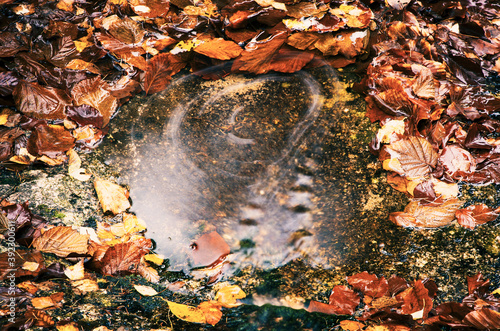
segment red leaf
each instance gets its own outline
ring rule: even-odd
[[[273,58],[270,65],[269,70],[278,71],[276,72],[292,73],[300,70],[310,62],[314,57],[313,53],[304,52],[300,52],[288,49],[284,47],[279,50],[279,51]]]
[[[495,220],[498,216],[499,212],[490,208],[484,204],[475,204],[477,205],[472,205],[466,208],[457,210],[455,214],[459,224],[464,227],[472,230],[478,225],[484,224],[491,221]]]
[[[429,295],[427,289],[422,282],[423,281],[418,280],[414,282],[413,287],[412,287],[402,292],[396,296],[403,303],[399,311],[403,314],[412,314],[421,311],[423,308],[423,319],[427,318],[428,314],[432,308],[433,304],[432,300]]]
[[[470,325],[480,330],[500,330],[500,313],[491,309],[485,308],[481,308],[481,309],[473,311],[466,315],[464,321]]]
[[[12,260],[12,256],[9,255],[9,252],[5,252],[0,254],[0,280],[3,280],[13,272],[17,278],[25,276],[37,276],[41,271],[45,269],[44,259],[41,253],[37,251],[28,251],[19,249],[14,253],[16,254],[14,260]],[[26,267],[26,262],[33,264],[36,268],[35,270]],[[12,261],[14,261],[14,265],[13,266]]]
[[[476,291],[480,293],[478,294],[483,294],[487,292],[490,284],[490,282],[488,279],[484,279],[482,274],[480,273],[477,274],[473,276],[467,276],[468,293],[471,295],[475,293]]]
[[[333,289],[331,294],[329,298],[329,304],[335,307],[334,309],[336,314],[346,315],[350,315],[354,314],[356,307],[360,304],[360,299],[359,295],[352,290],[345,286],[335,286]]]
[[[272,59],[278,52],[280,48],[284,43],[287,37],[287,32],[282,31],[277,33],[277,34],[260,41],[253,40],[248,43],[240,57],[235,60],[232,67],[232,71],[246,71],[257,74],[261,74],[266,73],[271,70],[270,68]]]
[[[50,87],[44,87],[36,83],[31,83],[21,80],[14,90],[13,93],[17,108],[23,113],[31,117],[48,120],[65,119],[64,110],[66,106],[71,105],[71,101],[64,91]]]
[[[366,271],[347,277],[348,283],[355,289],[360,291],[364,294],[372,298],[376,298],[384,296],[388,291],[389,288],[388,281],[383,277],[379,279],[376,275],[370,274]]]

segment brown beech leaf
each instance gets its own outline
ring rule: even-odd
[[[222,317],[222,312],[220,309],[220,305],[215,301],[204,301],[199,304],[197,308],[205,315],[205,322],[213,326],[219,322]]]
[[[16,106],[20,111],[28,116],[34,117],[40,119],[53,120],[60,119],[64,119],[64,108],[69,105],[71,105],[71,101],[64,91],[50,87],[44,87],[34,82],[32,83],[21,80],[17,85],[13,92]]]
[[[134,12],[138,15],[148,18],[153,18],[162,17],[166,15],[169,10],[169,0],[128,0],[130,6]]]
[[[108,30],[111,35],[122,42],[128,44],[137,44],[142,42],[146,33],[137,22],[129,18],[125,18],[116,21],[112,23]]]
[[[39,273],[45,269],[44,259],[42,255],[39,251],[30,251],[17,249],[15,254],[16,254],[14,265],[12,265],[12,260],[10,255],[9,257],[9,252],[0,253],[0,280],[3,280],[14,271],[15,276],[19,278],[26,276],[32,276],[36,277]],[[28,261],[34,266],[35,263],[38,268],[22,268]]]
[[[389,219],[395,224],[406,227],[413,227],[434,228],[449,225],[454,220],[456,211],[459,209],[463,202],[458,199],[452,198],[438,205],[422,205],[416,200],[411,201],[405,208],[404,212],[396,212],[390,214]]]
[[[19,52],[29,49],[23,39],[19,34],[11,32],[0,32],[0,57],[9,57],[13,56]]]
[[[484,204],[475,204],[477,205],[472,205],[465,208],[457,210],[455,215],[459,224],[464,227],[472,230],[478,225],[484,224],[491,221],[495,220],[498,216],[499,212],[490,208]]]
[[[29,153],[36,156],[40,156],[44,155],[50,158],[57,158],[65,154],[69,150],[74,147],[74,139],[70,132],[65,129],[64,126],[58,125],[52,125],[42,124],[36,126],[28,140],[27,149]]]
[[[141,86],[146,93],[151,94],[164,90],[170,82],[172,76],[177,73],[187,64],[174,55],[170,54],[160,54],[155,56],[148,61],[147,70],[142,77]]]
[[[397,141],[387,146],[387,149],[392,158],[396,158],[400,161],[401,166],[404,171],[407,178],[414,178],[425,177],[429,175],[432,169],[436,166],[438,158],[438,154],[427,140],[420,137],[410,136],[408,137]]]
[[[146,52],[141,45],[134,45],[128,44],[117,39],[116,38],[105,33],[100,33],[98,32],[94,34],[96,39],[100,42],[103,48],[115,54],[120,55],[126,53],[134,53],[138,55],[142,55]]]
[[[82,59],[73,59],[66,64],[66,69],[81,70],[85,70],[95,74],[100,75],[101,73],[99,69],[95,64],[81,60]]]
[[[425,68],[425,69],[420,71],[417,75],[415,80],[412,86],[413,93],[417,96],[421,98],[428,99],[434,99],[436,96],[436,87],[435,87],[432,73],[430,69]]]
[[[336,314],[347,315],[352,315],[355,311],[356,307],[360,304],[360,298],[358,294],[357,294],[352,290],[345,286],[338,285],[333,288],[331,294],[329,298],[329,304],[333,306]]]
[[[388,282],[384,277],[380,278],[376,276],[365,271],[348,277],[347,278],[348,283],[355,289],[360,291],[364,294],[372,298],[376,298],[384,296],[388,291],[389,287]]]
[[[293,34],[289,36],[286,42],[289,45],[301,50],[307,50],[305,49],[311,50],[316,48],[315,43],[319,41],[323,37],[319,33],[311,32],[299,32]]]
[[[474,172],[476,168],[476,163],[474,159],[470,153],[466,150],[456,145],[446,145],[443,149],[440,156],[439,155],[439,160],[444,167],[446,172],[454,179],[459,180],[461,175]]]
[[[130,208],[130,203],[128,199],[129,195],[128,191],[123,187],[109,181],[97,177],[94,181],[94,187],[97,193],[102,208],[104,212],[110,211],[115,215],[120,213]]]
[[[117,99],[109,92],[109,85],[98,76],[93,78],[83,80],[76,84],[71,91],[71,94],[77,106],[86,105],[92,106],[99,111],[103,118],[103,126],[106,126],[118,107]]]
[[[0,72],[0,96],[6,96],[11,95],[15,87],[18,83],[18,79],[16,75],[13,71],[8,71],[4,72]]]
[[[420,279],[414,282],[413,286],[405,290],[397,295],[396,298],[403,303],[399,311],[400,313],[405,314],[415,314],[413,319],[417,319],[421,318],[426,319],[433,306],[433,302],[429,294],[429,292]],[[419,312],[420,313],[422,317],[419,316]]]
[[[239,56],[243,50],[240,46],[232,41],[225,40],[222,38],[217,38],[205,42],[198,46],[194,48],[194,51],[198,53],[209,57],[221,60],[229,60],[235,58]]]
[[[287,38],[287,32],[282,31],[265,39],[258,41],[254,39],[247,44],[244,51],[241,54],[234,62],[232,67],[232,71],[246,71],[257,74],[267,73],[270,69],[271,61],[280,48],[284,43]]]
[[[33,241],[33,247],[43,252],[56,254],[58,256],[65,257],[71,253],[84,254],[87,252],[88,239],[88,235],[81,235],[78,231],[66,226],[57,226],[46,231],[39,237]]]
[[[500,329],[500,312],[487,308],[480,308],[482,309],[475,310],[469,313],[465,316],[464,321],[470,325],[480,330],[491,330]]]
[[[307,308],[308,313],[309,312],[318,312],[326,314],[335,315],[338,313],[336,311],[338,308],[332,305],[320,302],[313,300],[311,300]]]
[[[106,275],[119,275],[137,273],[142,257],[147,253],[148,253],[151,247],[151,240],[142,237],[130,242],[116,244],[116,245],[107,249],[106,252],[98,264],[100,271]]]
[[[296,51],[292,49],[288,49],[287,47],[282,47],[279,51],[273,58],[270,65],[269,70],[280,72],[289,73],[297,72],[306,66],[314,57],[313,53]]]
[[[362,330],[365,328],[365,324],[361,322],[349,320],[343,320],[339,324],[343,331],[357,331]]]

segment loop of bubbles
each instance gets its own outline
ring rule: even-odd
[[[320,153],[322,136],[329,125],[333,125],[334,114],[340,106],[335,94],[338,82],[332,68],[324,67],[315,71],[290,74],[271,74],[255,77],[235,75],[216,81],[205,81],[192,74],[173,81],[168,89],[149,98],[143,106],[129,112],[133,122],[129,142],[125,148],[134,161],[134,167],[127,175],[131,189],[132,210],[148,224],[148,237],[155,240],[158,252],[169,258],[171,269],[189,269],[189,245],[201,234],[215,229],[231,247],[233,263],[239,266],[250,264],[265,268],[278,266],[298,257],[322,260],[314,255],[315,239],[313,230],[316,216],[313,200],[314,166],[313,153]]]

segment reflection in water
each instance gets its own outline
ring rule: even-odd
[[[169,89],[150,98],[146,104],[130,114],[134,120],[130,141],[126,146],[136,165],[127,175],[131,189],[132,210],[148,224],[148,236],[156,241],[158,251],[168,257],[173,269],[185,268],[189,246],[201,233],[217,230],[231,247],[233,261],[241,266],[246,262],[263,267],[275,267],[299,257],[319,258],[312,253],[316,244],[313,227],[315,215],[313,188],[315,161],[307,156],[321,147],[325,126],[334,124],[329,117],[336,111],[331,109],[336,97],[337,82],[333,70],[326,67],[312,74],[305,72],[287,75],[277,74],[248,78],[238,74],[216,82],[206,82],[191,74],[174,82]]]

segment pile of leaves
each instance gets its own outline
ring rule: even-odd
[[[339,285],[333,288],[327,304],[315,301],[311,301],[308,308],[309,312],[321,312],[330,314],[353,315],[363,299],[363,307],[361,315],[356,315],[357,321],[347,320],[341,322],[342,330],[378,330],[382,331],[391,330],[440,330],[443,325],[456,329],[468,329],[491,330],[500,328],[500,288],[489,294],[489,280],[485,280],[480,273],[467,278],[468,289],[469,295],[464,298],[461,303],[453,302],[447,302],[435,306],[433,301],[438,289],[437,285],[431,279],[417,280],[410,283],[400,277],[393,275],[388,279],[364,272],[346,278],[351,287]]]
[[[3,0],[0,15],[0,106],[4,107],[0,112],[0,161],[3,166],[15,169],[38,162],[50,165],[57,165],[67,162],[69,149],[86,150],[96,147],[105,135],[110,119],[115,115],[119,106],[138,93],[155,93],[167,88],[173,75],[186,68],[207,79],[218,79],[231,73],[242,72],[261,74],[271,71],[292,72],[329,63],[336,67],[341,67],[355,62],[357,57],[366,55],[373,15],[371,10],[358,1],[340,2],[333,1],[301,2],[293,0],[277,1],[269,0],[247,1],[237,0],[214,2],[210,0],[105,0],[86,2],[69,0],[51,1],[25,1]]]
[[[389,218],[396,224],[409,227],[437,227],[448,225],[456,218],[459,224],[469,229],[496,219],[499,212],[482,204],[460,209],[463,203],[458,197],[459,191],[458,183],[485,184],[500,183],[500,122],[496,117],[500,109],[500,99],[487,89],[487,79],[498,75],[500,71],[500,6],[489,2],[472,4],[465,1],[423,1],[410,3],[403,11],[394,10],[387,12],[373,47],[377,53],[368,68],[364,82],[367,106],[367,115],[372,122],[379,121],[382,127],[372,141],[371,148],[378,156],[384,168],[390,172],[387,177],[389,185],[411,197],[411,201],[403,212],[393,213]]]

